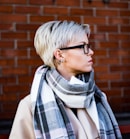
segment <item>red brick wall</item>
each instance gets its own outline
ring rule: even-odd
[[[39,25],[47,21],[54,20],[64,20],[62,19],[73,20],[83,23],[90,23],[92,32],[90,40],[92,44],[92,47],[95,52],[95,75],[98,85],[107,95],[114,112],[130,112],[130,46],[130,0],[111,0],[109,4],[105,4],[100,0],[92,0],[92,3],[88,3],[88,0],[0,0],[0,119],[7,118],[13,118],[19,100],[29,93],[30,87],[36,67],[42,64],[42,62],[35,52],[33,44],[33,40],[34,34]]]

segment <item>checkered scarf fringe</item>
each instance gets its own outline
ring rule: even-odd
[[[34,130],[36,138],[37,139],[76,139],[76,137],[74,133],[73,127],[70,122],[65,110],[63,101],[61,101],[57,95],[52,90],[52,88],[50,92],[50,88],[45,90],[44,91],[43,86],[47,86],[49,85],[45,83],[46,77],[50,81],[49,77],[46,76],[49,71],[51,75],[56,78],[55,82],[58,79],[57,85],[58,84],[60,84],[60,79],[62,82],[62,80],[61,76],[53,69],[52,71],[49,67],[45,66],[42,66],[36,71],[31,90],[32,102],[33,116]],[[99,117],[100,131],[100,139],[122,139],[122,137],[116,120],[110,107],[100,89],[95,85],[94,86],[94,95],[97,107],[97,109]],[[88,82],[91,80],[86,80],[84,76],[80,76],[79,78],[84,81]],[[49,97],[46,96],[43,100],[42,95],[45,94],[48,93]],[[91,87],[93,86],[92,81],[89,86]],[[49,101],[45,102],[43,102],[47,99]],[[51,83],[55,84],[56,86],[56,83]],[[86,95],[89,95],[90,91],[89,93]],[[93,73],[94,72],[90,73],[93,74]],[[56,74],[58,75],[53,75]],[[90,75],[89,78],[91,77]]]

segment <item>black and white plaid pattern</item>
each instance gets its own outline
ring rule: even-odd
[[[36,135],[36,139],[76,139],[76,137],[74,133],[73,128],[66,113],[64,106],[65,105],[63,101],[60,98],[54,91],[53,88],[56,88],[59,92],[64,94],[69,97],[69,95],[74,97],[77,96],[82,96],[86,98],[91,96],[87,105],[88,106],[83,106],[87,108],[90,104],[91,106],[91,101],[94,96],[96,102],[100,125],[100,139],[122,139],[120,131],[118,125],[111,109],[100,89],[95,85],[94,80],[94,72],[84,74],[77,76],[79,78],[85,82],[85,84],[80,86],[75,86],[67,84],[67,82],[55,69],[51,69],[46,66],[44,66],[39,68],[36,72],[33,85],[31,91],[33,108],[34,112],[34,130]],[[37,79],[39,80],[40,78],[40,81],[36,81]],[[36,94],[33,96],[34,92]],[[88,102],[83,102],[85,104]],[[88,101],[87,99],[84,101]],[[39,76],[38,78],[36,77]],[[34,87],[37,86],[39,87]],[[74,102],[75,104],[75,99]]]

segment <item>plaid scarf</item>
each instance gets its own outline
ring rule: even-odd
[[[66,105],[71,108],[86,108],[86,109],[90,106],[92,101],[95,100],[96,102],[99,119],[100,129],[100,139],[122,139],[118,125],[110,107],[106,100],[106,99],[103,94],[100,90],[95,84],[94,79],[94,72],[87,73],[79,75],[76,77],[78,78],[84,82],[84,84],[78,85],[80,84],[73,85],[71,84],[66,80],[54,69],[50,69],[50,68],[46,66],[42,66],[36,71],[32,85],[31,92],[32,103],[33,115],[34,130],[36,137],[36,139],[76,139],[76,137],[74,133],[73,127],[70,122],[65,110],[64,105]]]

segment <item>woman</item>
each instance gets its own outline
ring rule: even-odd
[[[122,139],[120,132],[118,125],[110,107],[103,92],[96,86],[94,79],[93,61],[92,57],[94,53],[90,46],[88,38],[90,34],[90,30],[89,25],[85,24],[79,24],[72,21],[51,21],[46,23],[39,27],[37,31],[34,39],[34,43],[36,51],[41,58],[44,62],[44,65],[38,68],[35,74],[34,79],[32,84],[31,93],[20,102],[13,125],[9,139]]]

